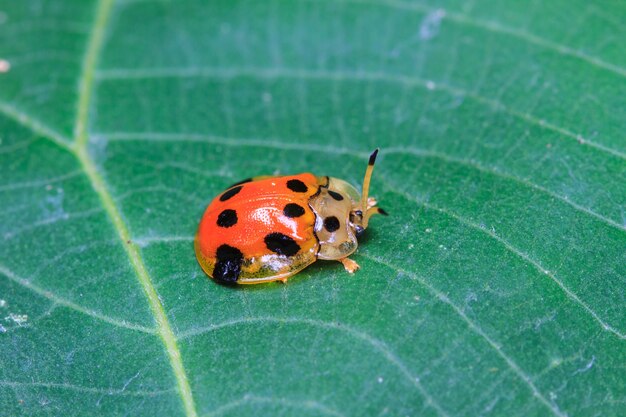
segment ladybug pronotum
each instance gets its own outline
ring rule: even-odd
[[[368,198],[369,186],[378,148],[370,156],[362,188],[362,195],[350,184],[341,179],[304,173],[290,176],[266,176],[247,179],[231,186],[209,204],[200,222],[194,244],[198,262],[206,273],[220,283],[231,284],[254,284],[279,280],[283,282],[318,259],[340,261],[350,274],[360,268],[356,262],[348,258],[358,247],[357,239],[367,227],[372,214],[387,214],[377,204],[375,198]]]

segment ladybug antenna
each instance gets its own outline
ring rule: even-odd
[[[377,148],[370,156],[363,183],[362,191],[362,195],[360,205],[361,209],[364,214],[363,221],[363,227],[366,229],[370,215],[379,212],[379,210],[368,203],[369,187],[376,159],[379,149]]]

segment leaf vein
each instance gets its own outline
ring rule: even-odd
[[[542,274],[547,276],[558,285],[568,298],[580,306],[590,314],[595,321],[599,323],[604,330],[612,333],[620,339],[626,339],[626,336],[621,332],[608,324],[593,310],[574,293],[552,272],[546,269],[538,262],[525,253],[515,247],[510,243],[490,230],[479,225],[464,217],[459,215],[448,209],[444,208],[422,201],[416,199],[405,192],[400,190],[386,180],[384,180],[390,188],[391,191],[407,199],[425,207],[442,213],[455,219],[462,224],[473,229],[480,231],[498,242],[507,250],[520,258]]]
[[[163,343],[177,383],[179,392],[187,417],[197,417],[197,413],[192,392],[182,360],[175,335],[172,330],[165,310],[148,272],[139,249],[135,245],[129,244],[130,234],[122,215],[113,198],[108,185],[88,153],[88,126],[92,92],[94,88],[94,76],[101,51],[109,19],[115,0],[99,0],[97,6],[93,27],[88,41],[79,82],[79,92],[74,132],[73,152],[90,180],[93,189],[100,199],[117,233],[146,296],[158,328],[158,333]]]
[[[507,35],[546,49],[551,50],[563,56],[567,56],[579,59],[595,67],[606,70],[622,77],[626,77],[626,69],[596,57],[584,53],[571,47],[554,42],[520,29],[506,27],[498,22],[494,21],[487,21],[476,19],[462,13],[445,11],[444,19],[446,19],[463,25],[470,26],[489,32]],[[402,1],[392,0],[388,0],[380,2],[368,0],[342,0],[346,3],[366,4],[404,10],[415,11],[426,13],[433,13],[438,10],[418,3],[409,3]]]
[[[303,318],[284,318],[269,316],[242,318],[222,322],[204,327],[195,328],[179,334],[178,337],[181,341],[189,338],[198,336],[227,327],[245,324],[264,323],[297,324],[301,324],[339,331],[365,342],[381,353],[384,357],[398,369],[402,374],[421,394],[429,406],[436,410],[439,415],[449,416],[429,393],[425,389],[417,377],[413,376],[407,367],[397,355],[382,341],[373,337],[365,332],[353,328],[344,324],[313,319]]]
[[[221,415],[228,411],[248,403],[264,403],[277,404],[298,409],[300,410],[305,409],[321,412],[326,415],[338,417],[343,417],[346,415],[314,400],[295,400],[286,398],[272,397],[268,397],[246,394],[245,396],[229,402],[219,407],[205,415],[205,417],[213,417]]]
[[[333,148],[321,145],[273,140],[234,138],[229,138],[210,135],[177,133],[170,134],[166,133],[149,132],[145,133],[119,132],[121,133],[98,133],[99,136],[106,137],[109,141],[128,142],[138,141],[155,142],[194,142],[227,146],[241,146],[262,147],[272,149],[283,150],[287,149],[311,152],[320,152],[338,155],[345,155],[361,159],[365,159],[369,156],[369,152],[361,152],[345,148]],[[385,150],[385,154],[400,153],[410,154],[414,156],[432,157],[448,162],[472,167],[479,171],[484,172],[513,181],[551,196],[585,214],[593,217],[620,231],[626,231],[626,227],[588,208],[574,202],[538,184],[522,178],[493,169],[466,159],[459,158],[440,152],[417,148],[404,148],[392,147]]]
[[[50,291],[33,284],[28,280],[18,276],[4,266],[0,264],[0,273],[13,282],[32,291],[36,294],[51,301],[56,304],[63,306],[81,313],[118,327],[125,328],[150,334],[156,334],[156,329],[150,328],[123,320],[119,320],[100,313],[94,310],[86,308],[80,305],[56,295]]]
[[[384,150],[386,155],[394,153],[417,156],[427,156],[436,158],[445,162],[468,166],[482,172],[513,181],[522,185],[536,190],[560,201],[587,215],[594,217],[612,227],[622,231],[626,231],[626,226],[621,225],[613,220],[593,211],[588,208],[578,204],[538,184],[523,178],[508,174],[495,169],[484,166],[473,161],[454,157],[444,153],[429,151],[417,148],[388,148]]]
[[[568,297],[582,307],[601,325],[603,329],[612,333],[622,339],[626,338],[623,333],[606,323],[585,303],[551,272],[542,267],[538,262],[532,259],[526,254],[513,246],[506,240],[470,221],[450,211],[422,201],[418,201],[406,193],[399,190],[392,184],[385,180],[392,190],[394,192],[409,200],[446,214],[456,219],[467,226],[474,228],[486,234],[500,243],[508,250],[530,264],[541,273],[551,278],[565,293]],[[314,148],[318,151],[339,154],[345,154],[353,157],[362,158],[366,156],[347,149],[332,150],[326,147],[317,145],[308,145],[296,143],[283,143],[279,141],[247,140],[228,140],[224,138],[209,136],[177,134],[172,135],[162,134],[158,136],[125,133],[116,135],[110,135],[108,140],[123,140],[127,141],[138,140],[154,141],[163,140],[177,140],[184,137],[188,141],[196,141],[210,143],[219,143],[223,145],[236,146],[246,145],[282,149],[289,148],[303,150]],[[425,155],[452,160],[452,157],[435,152],[413,149],[416,155]],[[497,171],[484,168],[484,170],[497,176],[508,177]],[[560,200],[572,206],[570,202],[561,196]],[[533,184],[540,191],[543,187]],[[591,215],[586,209],[581,212]],[[515,180],[520,183],[525,183],[520,179]],[[468,165],[474,165],[469,162],[463,162]],[[598,214],[592,217],[603,217]],[[533,187],[528,183],[527,186]]]
[[[556,405],[547,400],[534,384],[531,379],[502,349],[496,342],[492,339],[455,304],[443,293],[437,289],[422,277],[414,273],[396,266],[384,260],[376,258],[366,254],[360,253],[359,255],[380,264],[388,267],[399,273],[405,274],[418,282],[424,287],[440,301],[446,304],[454,310],[468,326],[474,332],[483,338],[489,345],[505,362],[514,373],[528,386],[535,397],[555,415],[561,417],[567,417]]]
[[[75,177],[83,173],[79,170],[75,170],[52,178],[46,179],[41,179],[25,182],[8,184],[6,185],[0,186],[0,191],[17,190],[17,189],[32,188],[40,187],[50,185],[54,183],[61,182]]]
[[[0,383],[0,387],[24,388],[40,388],[65,389],[80,392],[110,395],[131,396],[142,396],[153,397],[173,392],[175,390],[171,389],[148,391],[128,391],[123,388],[103,388],[87,387],[65,383],[41,382],[37,381],[27,382],[10,381],[2,380]]]
[[[72,151],[70,140],[65,137],[64,136],[35,118],[28,115],[17,108],[13,105],[2,101],[0,101],[0,113],[13,120],[37,135],[39,135],[66,150]]]
[[[276,78],[309,80],[352,81],[386,82],[399,84],[408,88],[420,88],[430,92],[439,90],[454,96],[461,96],[468,97],[486,106],[532,125],[555,132],[578,143],[601,151],[626,160],[626,154],[620,151],[587,139],[581,135],[537,117],[529,113],[510,108],[496,99],[488,98],[456,86],[412,76],[360,71],[356,72],[349,72],[284,68],[260,68],[251,67],[247,68],[165,68],[143,69],[111,69],[99,72],[97,76],[100,80],[120,80],[174,77],[179,78],[189,78],[200,77],[220,79],[231,79],[241,77],[247,77],[259,79],[276,79]]]

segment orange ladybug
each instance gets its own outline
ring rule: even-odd
[[[357,249],[357,239],[367,227],[370,216],[377,213],[386,215],[385,211],[376,206],[376,200],[367,196],[378,148],[370,156],[363,184],[362,196],[351,184],[337,178],[306,173],[289,176],[266,176],[247,179],[233,185],[212,201],[207,208],[200,222],[194,243],[197,259],[204,271],[218,282],[229,284],[255,284],[279,280],[286,282],[288,278],[319,259],[340,261],[349,273],[354,273],[359,267],[357,263],[347,257]]]

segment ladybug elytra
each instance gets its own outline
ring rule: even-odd
[[[340,261],[348,273],[354,273],[359,267],[357,263],[347,257],[357,249],[357,239],[367,227],[372,214],[386,214],[384,210],[376,206],[376,200],[368,197],[369,186],[378,148],[370,156],[361,194],[351,185],[345,181],[337,178],[306,173],[290,176],[266,176],[247,179],[231,186],[209,204],[200,222],[194,243],[197,259],[204,271],[218,282],[230,284],[254,284],[279,280],[286,282],[288,278],[319,259]]]

